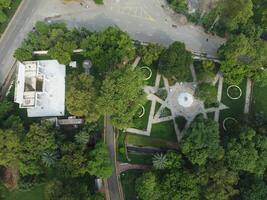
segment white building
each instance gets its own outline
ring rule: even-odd
[[[18,73],[16,82],[15,93],[14,101],[20,105],[20,108],[27,108],[28,117],[38,117],[59,116],[63,116],[65,111],[65,83],[66,69],[65,65],[61,65],[55,60],[45,60],[43,61],[36,61],[18,62]]]

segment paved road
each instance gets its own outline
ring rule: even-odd
[[[13,54],[15,49],[20,45],[26,35],[32,28],[37,20],[42,20],[47,17],[51,17],[53,21],[64,21],[71,27],[80,27],[84,26],[92,30],[101,30],[108,26],[116,24],[123,30],[127,31],[134,39],[149,42],[156,42],[164,45],[168,45],[176,40],[185,42],[188,49],[193,51],[206,53],[212,56],[216,56],[217,48],[225,41],[221,38],[212,36],[205,34],[201,27],[189,25],[180,25],[175,22],[169,14],[162,9],[163,0],[106,0],[104,6],[95,6],[91,0],[82,0],[86,3],[82,6],[76,2],[64,4],[62,0],[25,0],[24,4],[12,23],[7,33],[2,38],[0,45],[0,84],[2,84],[11,67],[14,62]],[[178,25],[176,29],[171,26],[176,23]],[[210,40],[206,41],[207,37]]]
[[[109,149],[110,155],[113,165],[113,172],[112,176],[108,179],[108,186],[110,198],[112,200],[120,200],[120,196],[119,189],[118,181],[116,171],[116,161],[114,141],[115,139],[115,134],[109,118],[107,118],[106,129],[106,141]]]

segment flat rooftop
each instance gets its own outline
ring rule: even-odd
[[[22,63],[20,62],[17,63],[18,69],[15,92],[15,97],[14,101],[20,105],[20,108],[27,108],[28,117],[37,117],[60,116],[64,116],[65,110],[65,83],[66,69],[65,65],[59,64],[57,60],[43,60],[41,61],[27,61]]]

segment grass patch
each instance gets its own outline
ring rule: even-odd
[[[145,130],[147,129],[147,125],[149,117],[149,115],[152,101],[151,103],[151,101],[147,101],[144,106],[145,110],[145,115],[144,113],[143,117],[139,118],[137,115],[133,120],[133,127],[131,128],[142,129],[140,130]]]
[[[253,97],[251,107],[251,111],[255,113],[262,113],[267,119],[267,87],[260,87],[256,85],[255,85],[253,89]]]
[[[129,134],[127,137],[127,140],[128,144],[132,144],[133,145],[142,147],[144,146],[148,146],[160,148],[177,148],[177,144],[175,140],[173,143],[172,143],[162,139],[159,139],[147,136],[137,135],[133,134]]]
[[[156,67],[151,66],[149,67],[152,71],[152,75],[150,79],[148,80],[147,81],[147,85],[152,86],[156,85],[155,84],[157,73],[157,69],[155,69]]]
[[[1,37],[7,27],[12,18],[16,11],[22,0],[14,0],[12,1],[11,2],[11,6],[10,4],[11,9],[5,9],[5,13],[7,16],[7,20],[5,22],[0,24],[0,35]]]
[[[158,124],[153,124],[150,137],[154,138],[155,139],[161,139],[166,141],[175,143],[177,140],[175,131],[173,121],[165,121],[167,122],[156,123]]]
[[[222,99],[222,103],[229,107],[229,109],[224,110],[220,111],[220,114],[219,119],[221,127],[222,127],[222,123],[224,119],[228,117],[232,117],[238,120],[243,114],[244,113],[245,99],[246,85],[246,81],[244,81],[239,85],[237,85],[241,88],[242,92],[242,96],[238,99],[236,100],[230,99],[227,95],[227,88],[231,85],[224,84],[223,88]]]
[[[134,153],[128,153],[128,156],[130,160],[129,163],[134,164],[150,165],[151,167],[152,163],[152,159],[153,155],[152,154],[148,154]]]
[[[120,177],[124,193],[125,197],[125,200],[137,200],[137,194],[135,189],[135,185],[136,179],[142,175],[143,171],[141,170],[130,170],[121,174]]]
[[[6,192],[4,195],[4,196],[3,200],[44,200],[44,192],[45,184],[42,184],[35,186],[31,189],[26,191],[21,191],[19,190],[11,192]]]

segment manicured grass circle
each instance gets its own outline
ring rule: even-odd
[[[227,130],[227,126],[226,125],[227,121],[233,123],[237,123],[237,120],[235,118],[231,117],[228,117],[224,119],[223,122],[223,128],[226,132]]]
[[[231,99],[235,100],[239,99],[242,95],[242,91],[240,87],[236,85],[232,85],[228,87],[227,90],[227,96]]]
[[[146,76],[144,80],[149,80],[152,76],[152,71],[149,67],[145,66],[144,66],[140,68],[141,70],[145,69],[148,73],[145,73]]]

